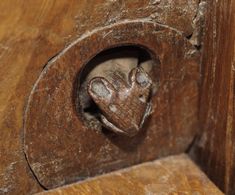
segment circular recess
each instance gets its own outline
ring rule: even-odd
[[[27,103],[24,119],[24,150],[29,166],[41,185],[47,188],[52,188],[77,181],[82,179],[160,157],[185,151],[188,147],[197,131],[199,60],[199,54],[191,44],[182,35],[171,29],[154,23],[139,20],[124,22],[105,27],[88,33],[74,42],[62,52],[48,63],[35,84],[32,90]],[[79,106],[79,96],[84,93],[80,87],[86,76],[86,71],[93,59],[100,54],[114,50],[124,47],[135,48],[142,52],[147,51],[156,64],[154,72],[157,76],[152,78],[156,81],[157,90],[152,98],[153,106],[153,113],[143,127],[144,131],[132,138],[127,138],[120,136],[115,136],[105,133],[98,128],[92,128],[81,118],[86,118],[77,111],[85,112],[93,108]]]
[[[97,77],[103,77],[110,80],[112,79],[111,76],[114,72],[120,76],[124,81],[128,82],[128,76],[131,70],[136,67],[140,67],[144,69],[146,73],[150,76],[153,81],[152,92],[151,97],[155,94],[157,90],[157,85],[160,77],[159,72],[160,66],[160,62],[157,56],[152,52],[143,46],[131,45],[124,45],[120,46],[114,46],[99,53],[94,56],[81,70],[78,75],[78,81],[74,88],[74,94],[78,94],[75,100],[76,108],[80,118],[84,121],[85,125],[90,128],[100,129],[103,128],[100,121],[100,110],[88,94],[87,89],[88,84],[92,78]]]

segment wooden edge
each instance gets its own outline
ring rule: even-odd
[[[92,178],[87,180],[62,187],[52,190],[40,193],[37,195],[46,195],[69,194],[71,195],[76,194],[142,194],[190,194],[211,194],[216,195],[223,194],[191,160],[186,154],[181,154],[179,155],[171,156],[154,161],[145,163],[135,166],[117,171],[107,174]]]

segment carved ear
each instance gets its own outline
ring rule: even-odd
[[[138,69],[136,73],[136,81],[140,86],[145,88],[149,87],[152,83],[152,81],[150,77],[148,75],[142,68],[138,68]]]
[[[113,94],[115,89],[114,88],[105,78],[101,77],[95,77],[89,82],[88,87],[88,92],[89,94],[96,103],[107,102],[109,102]]]
[[[136,68],[134,68],[130,73],[129,79],[131,83],[136,83],[141,86],[141,87],[146,88],[150,87],[152,83],[152,80],[151,79],[145,71],[140,67]]]

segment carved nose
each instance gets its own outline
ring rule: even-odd
[[[137,67],[137,68],[132,69],[128,76],[128,81],[125,81],[114,72],[112,78],[113,83],[109,81],[103,77],[95,77],[89,82],[88,87],[88,93],[99,108],[101,112],[101,121],[103,125],[108,129],[114,132],[119,134],[123,134],[131,137],[135,135],[139,132],[143,125],[147,117],[150,115],[151,110],[150,91],[151,93],[152,80],[145,71],[141,68]]]

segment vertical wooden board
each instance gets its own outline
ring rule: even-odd
[[[191,152],[197,162],[199,162],[205,171],[214,182],[227,194],[235,194],[235,163],[235,148],[234,113],[234,67],[235,55],[234,51],[235,39],[235,1],[229,0],[213,1],[208,1],[208,12],[206,21],[203,47],[202,70],[201,101],[200,99],[200,111],[199,115],[202,134],[195,148]]]

